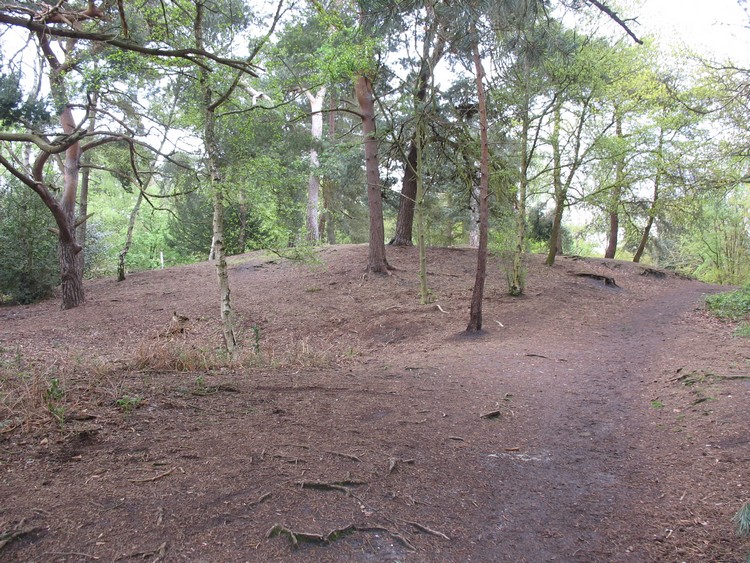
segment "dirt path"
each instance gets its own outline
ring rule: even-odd
[[[7,561],[159,560],[182,561],[741,561],[750,544],[733,536],[730,518],[750,492],[750,443],[745,429],[750,390],[747,380],[724,381],[701,374],[747,373],[748,347],[694,311],[708,286],[671,277],[650,279],[638,266],[615,262],[564,260],[553,271],[531,262],[527,298],[509,299],[500,286],[488,286],[484,335],[462,337],[473,263],[470,251],[433,250],[431,284],[443,309],[414,305],[413,250],[392,251],[388,259],[399,268],[392,277],[363,282],[355,271],[364,249],[353,247],[328,250],[326,268],[295,269],[256,260],[234,267],[233,280],[240,317],[261,327],[263,353],[281,364],[236,369],[164,370],[134,369],[128,354],[207,354],[198,344],[216,336],[205,299],[212,283],[208,265],[138,275],[127,285],[96,282],[86,308],[67,315],[48,305],[4,310],[1,339],[6,367],[31,350],[57,358],[44,373],[59,378],[71,401],[63,432],[45,425],[0,434],[0,532],[11,533],[0,554]],[[176,339],[161,337],[174,309],[191,318],[190,331]],[[616,276],[619,288],[576,276],[583,271]],[[75,332],[77,347],[65,351],[77,366],[68,368],[58,343]],[[105,349],[111,369],[81,359]],[[124,395],[143,398],[129,413],[117,406]],[[294,550],[287,532],[267,538],[273,528],[296,533],[301,546]],[[689,374],[696,386],[684,386],[675,374]]]

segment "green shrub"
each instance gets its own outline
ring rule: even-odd
[[[734,321],[738,321],[747,318],[750,313],[750,284],[742,288],[735,291],[725,292],[706,297],[706,304],[709,311],[716,316],[720,318]]]

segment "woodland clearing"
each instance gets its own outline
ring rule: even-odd
[[[313,263],[299,264],[259,252],[230,258],[230,282],[246,355],[236,363],[221,361],[215,268],[209,263],[132,274],[122,283],[104,279],[87,282],[85,305],[62,312],[56,298],[36,305],[0,307],[0,559],[7,561],[739,561],[750,555],[750,540],[736,536],[732,517],[750,496],[750,437],[747,432],[750,380],[748,340],[732,336],[732,326],[705,314],[701,296],[722,289],[638,264],[593,258],[561,257],[552,269],[539,256],[528,256],[525,296],[508,297],[500,259],[492,258],[484,304],[485,332],[465,335],[477,251],[466,248],[428,249],[429,284],[435,303],[419,305],[416,248],[388,248],[393,275],[363,278],[367,246],[323,247]]]

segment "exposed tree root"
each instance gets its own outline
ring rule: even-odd
[[[30,527],[23,527],[27,520],[23,518],[9,531],[0,532],[0,550],[14,540],[32,532],[38,528]]]
[[[266,534],[267,539],[282,535],[288,536],[294,548],[298,548],[301,543],[313,543],[321,545],[326,545],[356,531],[363,532],[383,532],[387,533],[400,542],[409,550],[416,551],[416,548],[405,538],[399,532],[382,527],[361,527],[350,524],[342,528],[333,530],[327,534],[319,534],[304,532],[294,531],[280,524],[276,524]]]
[[[423,532],[442,538],[446,540],[451,540],[446,534],[432,529],[417,522],[404,520],[405,523],[410,525],[414,527]]]
[[[615,287],[619,287],[616,283],[614,278],[610,276],[584,272],[581,272],[574,274],[578,277],[587,277],[596,280],[604,282],[605,286]]]

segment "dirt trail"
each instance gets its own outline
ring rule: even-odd
[[[283,366],[195,371],[134,369],[128,355],[143,349],[186,354],[217,335],[205,295],[213,291],[209,265],[137,275],[127,284],[94,282],[86,307],[67,315],[51,304],[2,310],[4,366],[21,350],[57,358],[48,368],[76,398],[75,412],[87,418],[69,420],[61,433],[48,426],[0,434],[0,531],[12,534],[0,554],[7,561],[157,560],[170,561],[741,561],[750,544],[733,536],[731,516],[750,493],[750,443],[745,430],[750,387],[744,379],[724,381],[703,374],[747,373],[748,347],[695,310],[709,286],[668,276],[651,278],[638,266],[610,261],[564,259],[552,270],[530,260],[528,296],[511,300],[500,284],[488,285],[484,335],[463,337],[473,262],[472,251],[431,249],[431,285],[442,308],[415,306],[414,249],[390,251],[389,260],[398,268],[392,277],[362,281],[357,269],[367,253],[363,247],[338,247],[325,251],[326,266],[301,269],[254,258],[233,268],[234,293],[244,329],[259,325],[264,355],[293,353]],[[190,318],[190,330],[175,340],[162,336],[174,309]],[[118,369],[99,375],[80,358],[101,349]],[[312,535],[295,550],[287,534],[265,537],[274,526]],[[125,395],[144,398],[136,409],[124,413],[115,400]],[[60,371],[66,353],[82,364],[85,373]],[[73,391],[84,385],[100,376],[97,392],[85,397]],[[615,275],[618,288],[576,274]],[[75,346],[61,352],[59,342],[76,333]],[[674,374],[690,374],[690,388]]]
[[[649,444],[649,402],[642,392],[659,351],[681,331],[676,321],[698,303],[705,286],[687,285],[631,309],[610,311],[611,315],[593,324],[582,323],[542,349],[545,357],[525,356],[522,362],[514,361],[527,348],[522,338],[485,345],[478,353],[481,367],[474,377],[488,382],[499,375],[501,388],[523,402],[505,433],[505,442],[520,447],[518,454],[503,453],[491,459],[491,471],[484,477],[493,484],[493,503],[498,507],[488,519],[489,549],[479,558],[493,560],[493,550],[502,545],[502,551],[494,553],[501,561],[641,561],[649,559],[648,545],[661,530],[648,520],[649,504],[659,499],[659,475],[670,470],[653,457]],[[528,378],[529,366],[534,375]]]

